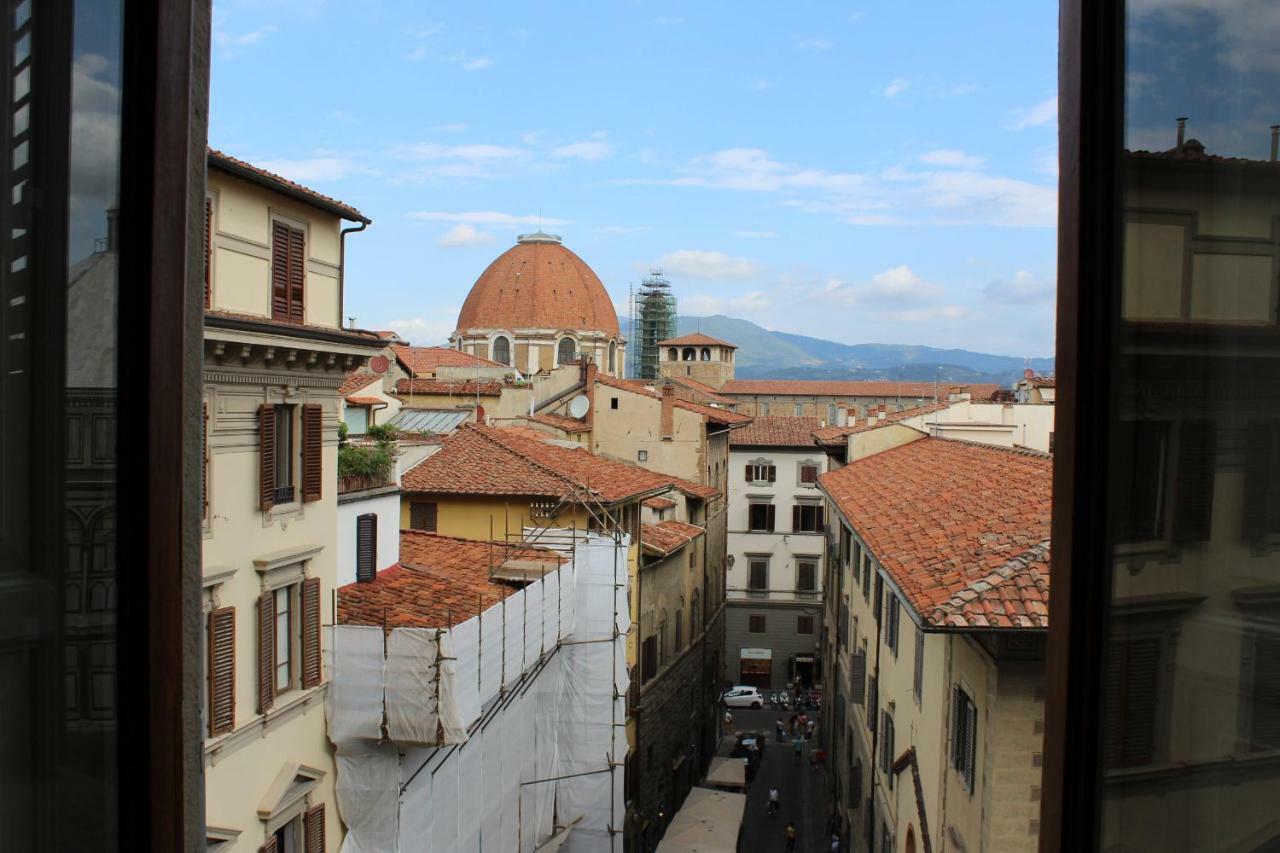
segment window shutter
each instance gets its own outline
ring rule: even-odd
[[[201,475],[202,493],[202,518],[208,518],[209,512],[208,472],[209,464],[208,433],[208,402],[202,402],[202,443],[201,447],[202,459],[202,471]]]
[[[206,308],[211,307],[211,238],[212,216],[212,200],[206,196],[205,205],[204,254],[204,304]]]
[[[1280,749],[1280,636],[1260,637],[1254,641],[1253,655],[1250,748],[1254,750],[1271,750]]]
[[[322,407],[318,404],[307,404],[302,407],[302,480],[303,502],[319,501],[322,497],[323,465],[322,427],[323,423]]]
[[[977,717],[976,706],[970,701],[965,701],[966,710],[964,750],[965,758],[965,779],[969,792],[972,793],[974,789],[976,761],[976,739]]]
[[[869,693],[868,700],[865,711],[869,731],[874,734],[876,732],[878,708],[878,678],[874,675],[869,678]]]
[[[1213,422],[1206,420],[1188,420],[1180,424],[1178,466],[1176,476],[1176,507],[1173,522],[1173,539],[1179,543],[1205,542],[1210,539],[1214,483],[1215,437]]]
[[[278,841],[274,835],[271,835],[259,849],[259,853],[279,853]]]
[[[745,481],[749,483],[753,481],[753,466],[749,464],[745,466]]]
[[[913,677],[913,683],[915,698],[918,705],[922,702],[925,642],[923,630],[917,629],[915,636],[915,650]]]
[[[321,652],[321,599],[319,578],[308,578],[302,583],[301,594],[302,673],[301,682],[303,688],[311,688],[320,684],[322,679]]]
[[[305,236],[302,230],[290,228],[289,233],[289,321],[297,323],[304,323],[305,250]]]
[[[1104,730],[1103,758],[1106,768],[1120,768],[1142,766],[1152,763],[1154,756],[1155,722],[1157,706],[1158,676],[1161,642],[1159,638],[1149,637],[1114,643],[1110,648],[1107,662],[1103,720]]]
[[[357,519],[356,579],[361,582],[373,580],[376,575],[377,527],[377,515],[373,513],[362,514]]]
[[[776,528],[776,507],[770,503],[767,507],[767,530],[773,532]]]
[[[410,525],[411,529],[433,532],[437,531],[437,504],[433,502],[411,502],[411,514]]]
[[[271,295],[271,303],[272,319],[283,321],[289,320],[289,227],[280,222],[274,222],[272,230]]]
[[[820,506],[816,507],[816,519],[815,532],[823,531],[825,520],[824,516],[825,512],[824,506]]]
[[[801,506],[798,504],[792,506],[792,531],[799,531],[801,526]]]
[[[260,510],[270,510],[274,505],[276,432],[275,431],[275,415],[274,406],[263,405],[259,407],[260,479]]]
[[[964,695],[959,685],[953,686],[951,714],[951,765],[957,769],[963,769],[963,746],[964,706],[963,701]]]
[[[1245,480],[1245,492],[1242,516],[1242,534],[1245,541],[1256,542],[1271,532],[1271,520],[1277,512],[1270,507],[1271,481],[1274,475],[1274,440],[1273,421],[1254,421],[1249,424],[1246,437]]]
[[[768,465],[767,468],[767,481],[771,483],[776,482],[776,465]]]
[[[213,737],[233,731],[235,723],[235,611],[232,606],[214,610],[208,614],[207,629],[209,725],[209,736]]]
[[[859,705],[864,704],[866,687],[866,670],[867,656],[865,652],[859,651],[852,656],[850,681],[851,685],[851,703]]]
[[[325,805],[321,803],[305,811],[304,819],[305,853],[325,853]]]
[[[275,624],[274,599],[271,591],[266,591],[259,598],[257,604],[258,630],[258,713],[266,713],[274,704],[275,664],[275,641],[274,630]]]

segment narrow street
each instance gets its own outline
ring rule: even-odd
[[[831,838],[826,829],[829,808],[824,771],[816,773],[810,766],[808,744],[798,765],[795,760],[789,737],[779,744],[775,735],[775,721],[781,715],[785,721],[791,712],[765,710],[733,709],[735,729],[765,732],[767,743],[759,771],[747,789],[748,799],[739,846],[739,853],[781,853],[785,848],[785,827],[789,821],[794,821],[798,831],[796,850],[800,853],[828,853]],[[777,814],[770,816],[767,811],[768,793],[772,786],[779,790],[781,807]],[[729,741],[726,737],[722,750],[728,755]]]

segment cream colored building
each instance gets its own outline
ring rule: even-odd
[[[735,377],[736,345],[701,333],[696,333],[658,342],[659,353],[659,375],[663,378],[687,378],[713,389],[717,390]]]
[[[1048,455],[928,437],[905,426],[891,425],[863,435],[897,433],[897,439],[818,479],[833,508],[824,634],[824,742],[847,849],[908,853],[930,849],[1030,853],[1038,848],[1040,771],[1047,622],[1051,459]]]
[[[334,796],[334,761],[324,728],[326,683],[321,636],[333,619],[329,604],[337,579],[337,434],[344,377],[377,353],[383,343],[375,336],[341,328],[343,220],[367,224],[369,220],[353,208],[211,150],[208,181],[208,265],[204,342],[205,476],[203,602],[207,622],[203,712],[206,813],[210,851],[337,851],[344,835]]]

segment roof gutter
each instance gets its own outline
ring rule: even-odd
[[[339,275],[338,282],[339,292],[338,297],[340,314],[339,319],[341,327],[342,318],[341,313],[345,305],[344,298],[345,276],[345,239],[348,234],[364,231],[371,222],[367,219],[359,222],[356,226],[342,229],[340,233]]]

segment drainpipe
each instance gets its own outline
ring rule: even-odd
[[[340,242],[339,275],[338,281],[339,291],[339,319],[341,328],[341,316],[344,305],[345,263],[345,238],[350,233],[362,232],[371,223],[367,220],[359,223],[355,226],[340,230]]]

